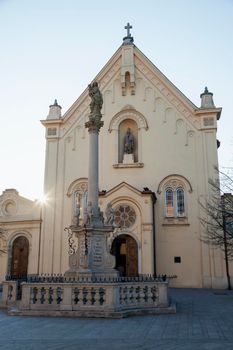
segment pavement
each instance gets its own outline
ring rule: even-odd
[[[59,350],[63,349],[74,350],[114,350],[118,349],[123,350],[154,350],[233,350],[233,291],[193,289],[170,289],[171,298],[177,302],[177,313],[168,315],[135,316],[123,319],[98,319],[64,318],[17,316],[8,316],[4,311],[0,309],[0,349],[9,350]]]

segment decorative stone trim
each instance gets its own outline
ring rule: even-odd
[[[148,130],[148,123],[146,119],[141,113],[134,109],[126,109],[122,111],[121,111],[114,116],[111,120],[110,122],[108,131],[111,133],[113,129],[114,130],[118,130],[118,128],[121,122],[125,119],[130,119],[134,120],[137,124],[139,129],[143,128],[146,130]]]
[[[185,185],[187,186],[189,194],[190,193],[194,192],[193,191],[191,184],[188,179],[187,180],[184,176],[176,174],[172,174],[167,176],[159,183],[157,191],[158,194],[161,194],[163,186],[167,187],[176,188],[180,185],[181,187]]]
[[[72,182],[69,186],[67,192],[67,196],[70,197],[73,193],[74,192],[79,190],[81,192],[85,192],[87,190],[87,186],[88,180],[87,178],[82,178],[78,179]]]
[[[10,198],[6,200],[5,200],[2,205],[2,211],[4,215],[8,216],[15,215],[17,211],[17,205],[16,201]]]
[[[116,163],[118,164],[113,164],[113,168],[119,169],[124,168],[140,168],[144,167],[144,163],[136,163],[128,164],[120,163]]]

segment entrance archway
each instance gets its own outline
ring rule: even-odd
[[[28,265],[29,245],[28,239],[26,237],[20,236],[14,240],[12,248],[11,272],[11,276],[17,277],[22,276],[26,276],[27,274]]]
[[[137,243],[134,238],[126,234],[122,234],[115,238],[112,244],[111,253],[112,254],[116,257],[116,264],[115,268],[119,271],[120,276],[137,276],[138,274],[138,248]]]

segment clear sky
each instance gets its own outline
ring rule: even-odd
[[[1,127],[0,148],[0,193],[7,188],[15,188],[24,196],[33,199],[41,197],[43,190],[44,162],[45,150],[44,128],[40,123],[40,119],[45,119],[48,113],[48,106],[57,98],[63,113],[68,109],[122,43],[122,39],[125,34],[124,27],[128,21],[133,25],[132,33],[136,46],[195,104],[200,107],[200,95],[206,85],[213,94],[215,105],[223,108],[218,130],[218,138],[221,142],[219,153],[220,167],[233,167],[233,0],[119,0],[115,1],[95,0],[84,1],[74,0],[0,0],[0,123]]]

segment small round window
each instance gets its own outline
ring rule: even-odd
[[[117,207],[116,206],[115,215],[115,222],[118,227],[123,228],[128,228],[132,226],[135,223],[136,219],[136,214],[133,208],[128,205],[121,205]]]

